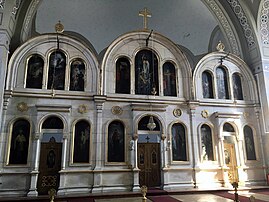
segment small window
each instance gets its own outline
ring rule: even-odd
[[[63,129],[63,123],[61,119],[57,117],[53,116],[54,117],[50,117],[46,119],[42,125],[42,129]]]
[[[231,124],[227,123],[225,123],[223,127],[223,132],[235,132],[234,128]]]

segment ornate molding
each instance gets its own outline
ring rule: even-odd
[[[260,20],[260,27],[261,39],[263,44],[267,44],[268,46],[269,42],[269,29],[268,31],[269,23],[269,0],[264,0],[263,4],[262,5]]]
[[[121,115],[123,111],[121,107],[119,106],[113,106],[111,109],[112,114],[117,115]]]
[[[252,28],[249,23],[249,21],[242,8],[238,0],[227,0],[227,1],[230,5],[234,12],[236,16],[237,17],[240,24],[243,29],[245,37],[248,43],[248,46],[249,48],[255,45],[255,42],[253,34]]]
[[[17,104],[17,110],[21,112],[29,111],[28,110],[28,105],[26,103],[22,102],[21,102]]]
[[[208,118],[209,116],[209,112],[207,110],[203,110],[202,112],[201,110],[201,116],[204,118]]]
[[[83,114],[88,112],[88,109],[86,105],[84,104],[80,105],[79,104],[78,111],[79,113]]]
[[[177,108],[173,110],[173,115],[178,118],[179,117],[182,115],[182,110],[178,108]]]
[[[40,0],[35,0],[31,2],[31,5],[30,5],[25,18],[24,21],[23,29],[24,31],[22,34],[22,41],[28,40],[27,39],[27,37],[29,33],[29,30],[32,28],[29,28],[29,25],[32,21],[35,14],[37,10],[37,8],[40,2]]]
[[[5,7],[5,0],[0,0],[0,7],[3,11]]]
[[[240,53],[240,49],[238,43],[236,39],[236,37],[233,32],[233,30],[228,20],[225,15],[222,11],[222,10],[219,6],[215,1],[216,0],[204,0],[204,1],[214,13],[222,27],[225,32],[226,35],[229,43],[232,49],[232,53],[237,55],[241,55]]]
[[[16,18],[17,12],[21,4],[21,0],[16,0],[15,3],[15,4],[12,10],[12,13]]]

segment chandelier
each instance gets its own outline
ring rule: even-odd
[[[156,126],[155,122],[154,121],[152,114],[149,118],[149,121],[147,125],[147,128],[151,130],[150,131],[154,130]]]

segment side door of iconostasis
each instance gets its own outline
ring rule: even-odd
[[[61,168],[62,144],[58,137],[62,135],[56,134],[55,135],[49,134],[45,134],[47,140],[49,137],[49,141],[43,140],[41,144],[40,158],[39,167],[39,173],[37,186],[38,194],[41,195],[47,195],[49,190],[53,188],[57,191],[59,186],[60,176],[59,172]]]

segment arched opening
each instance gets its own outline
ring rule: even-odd
[[[11,136],[11,142],[10,146],[9,155],[8,164],[27,164],[28,156],[29,141],[30,133],[30,124],[27,120],[21,119],[19,119],[13,124]]]
[[[73,163],[89,163],[90,151],[90,125],[87,121],[83,120],[78,122],[75,125],[74,133],[73,146]]]
[[[213,145],[212,136],[212,131],[210,127],[208,125],[204,124],[201,127],[201,136],[202,156],[202,160],[205,161],[213,161],[214,159]]]
[[[28,61],[27,66],[27,73],[26,84],[26,88],[31,88],[40,89],[42,88],[43,72],[44,64],[44,60],[37,54],[33,54]]]
[[[175,66],[170,62],[165,62],[163,66],[163,92],[164,96],[177,96],[176,87],[176,75]]]
[[[214,98],[213,95],[213,81],[212,76],[208,71],[204,71],[202,74],[202,82],[203,94],[203,98]]]
[[[72,91],[84,91],[85,83],[85,64],[82,59],[78,58],[74,60],[73,60],[71,64],[70,79],[70,83],[69,90]]]
[[[150,95],[154,94],[159,95],[159,89],[158,68],[158,61],[156,56],[153,51],[147,50],[142,50],[137,53],[137,54],[135,58],[135,94],[146,95]],[[152,92],[155,91],[155,93]]]
[[[235,100],[243,100],[243,95],[242,86],[241,77],[239,73],[234,73],[232,76],[232,80],[233,84],[232,82],[233,88],[233,96]]]
[[[130,76],[130,63],[128,59],[123,57],[121,58],[119,58],[116,63],[116,93],[125,94],[130,94],[131,77]]]
[[[62,51],[58,50],[53,52],[52,52],[49,59],[49,63],[48,80],[47,88],[50,89],[60,90],[64,90],[65,84],[65,80],[66,62],[66,57],[64,53]]]
[[[110,123],[108,129],[108,148],[107,161],[110,162],[125,162],[125,132],[124,125],[119,121],[114,121]]]
[[[236,143],[236,133],[234,127],[229,123],[225,123],[223,126],[223,131],[224,141],[223,139],[224,147],[224,166],[225,164],[228,168],[227,172],[228,172],[229,183],[230,182],[238,182],[238,171],[237,167],[236,148],[237,144]]]
[[[40,154],[39,168],[39,172],[37,186],[37,190],[39,195],[47,195],[49,190],[53,188],[57,191],[59,187],[60,177],[61,164],[62,150],[63,125],[63,123],[61,119],[55,116],[51,116],[44,121],[42,125],[42,136]]]
[[[175,161],[187,161],[187,147],[186,142],[187,144],[186,137],[186,131],[184,125],[180,123],[174,123],[172,127],[172,160]]]
[[[161,137],[160,139],[161,134],[159,121],[156,117],[152,116],[145,116],[139,121],[138,126],[138,152],[137,156],[138,162],[138,166],[140,170],[139,177],[139,182],[140,186],[145,185],[148,187],[153,187],[160,186],[161,182],[161,154],[160,147]],[[152,127],[153,124],[156,127]]]
[[[216,73],[217,87],[218,99],[229,99],[228,82],[227,73],[225,69],[221,66],[220,66],[216,69]]]
[[[254,139],[253,135],[253,131],[251,127],[247,125],[244,128],[244,134],[245,148],[247,160],[256,160],[256,153]]]

